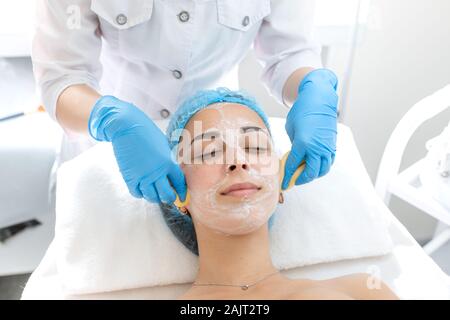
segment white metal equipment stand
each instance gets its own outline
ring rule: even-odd
[[[420,181],[419,176],[425,159],[420,160],[401,172],[399,172],[401,161],[408,142],[414,133],[422,124],[444,111],[450,107],[450,85],[447,86],[416,103],[405,115],[400,121],[395,128],[389,139],[383,154],[377,176],[375,188],[377,192],[387,206],[388,205],[392,194],[420,209],[438,220],[444,226],[444,230],[436,234],[431,241],[424,246],[425,251],[430,254],[446,243],[450,238],[450,211],[444,206],[433,198],[425,189]]]

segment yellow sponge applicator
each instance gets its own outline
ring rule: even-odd
[[[287,188],[284,190],[287,190],[291,188],[295,185],[295,182],[300,175],[303,171],[306,164],[303,160],[292,176]],[[282,184],[285,173],[285,164],[289,154],[289,152],[286,152],[280,161],[280,190],[284,191],[282,188]]]
[[[185,201],[181,202],[180,198],[179,197],[177,193],[176,196],[176,200],[174,201],[174,205],[179,208],[182,207],[184,207],[188,205],[190,200],[190,194],[188,189],[186,193],[186,197]]]

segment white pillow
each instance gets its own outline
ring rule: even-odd
[[[178,283],[193,282],[198,266],[198,257],[185,248],[175,237],[164,221],[159,206],[142,199],[132,198],[119,172],[110,143],[100,143],[76,158],[62,165],[58,173],[56,208],[56,229],[54,242],[56,249],[57,271],[67,294],[82,294]],[[271,253],[274,265],[281,270],[307,265],[338,260],[381,255],[391,252],[392,242],[388,233],[385,217],[389,216],[388,210],[377,196],[362,162],[349,128],[339,124],[338,130],[337,153],[334,165],[327,175],[309,184],[293,188],[285,193],[285,202],[278,206],[271,233]],[[271,118],[270,123],[279,155],[289,150],[290,143],[284,129],[284,119]],[[160,127],[164,129],[168,122],[159,122]]]

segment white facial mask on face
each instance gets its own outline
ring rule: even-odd
[[[252,160],[248,161],[249,156],[244,147],[239,142],[239,128],[248,125],[256,125],[245,118],[231,119],[225,118],[222,113],[223,109],[217,109],[221,115],[221,119],[214,129],[220,132],[224,140],[217,139],[216,141],[222,144],[225,139],[227,157],[226,155],[227,164],[210,164],[218,166],[225,171],[218,181],[213,181],[213,186],[203,187],[189,185],[191,199],[188,208],[196,221],[219,233],[229,235],[239,235],[249,233],[259,228],[266,223],[275,209],[278,201],[279,188],[278,159],[273,152],[267,155],[260,157],[270,164],[270,168]],[[232,184],[245,182],[252,183],[261,188],[256,192],[245,196],[236,197],[229,195],[222,195],[221,191]],[[192,175],[196,176],[196,171],[201,169],[202,164],[186,165],[185,170],[190,170]],[[224,155],[218,156],[225,159]]]
[[[248,173],[240,169],[240,173],[235,172],[235,178],[239,177],[238,181],[243,182],[251,182],[262,188],[255,193],[241,198],[227,199],[232,196],[221,195],[220,191],[227,184],[224,182],[219,182],[206,190],[191,190],[191,200],[189,210],[194,214],[194,219],[212,229],[224,234],[232,235],[236,235],[249,233],[257,229],[267,222],[275,208],[277,203],[278,197],[276,189],[278,180],[262,176],[255,172],[255,171]]]

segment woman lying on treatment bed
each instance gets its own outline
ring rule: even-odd
[[[167,131],[171,146],[185,174],[189,195],[188,203],[177,208],[174,204],[161,204],[165,220],[175,235],[186,247],[199,256],[199,269],[193,286],[178,299],[397,299],[396,295],[383,283],[376,289],[369,289],[366,283],[374,278],[367,274],[355,274],[327,280],[291,279],[282,275],[272,264],[269,248],[269,230],[275,217],[271,216],[278,203],[283,201],[280,186],[280,162],[274,150],[267,118],[254,99],[242,93],[221,89],[200,92],[183,104],[174,115]]]

